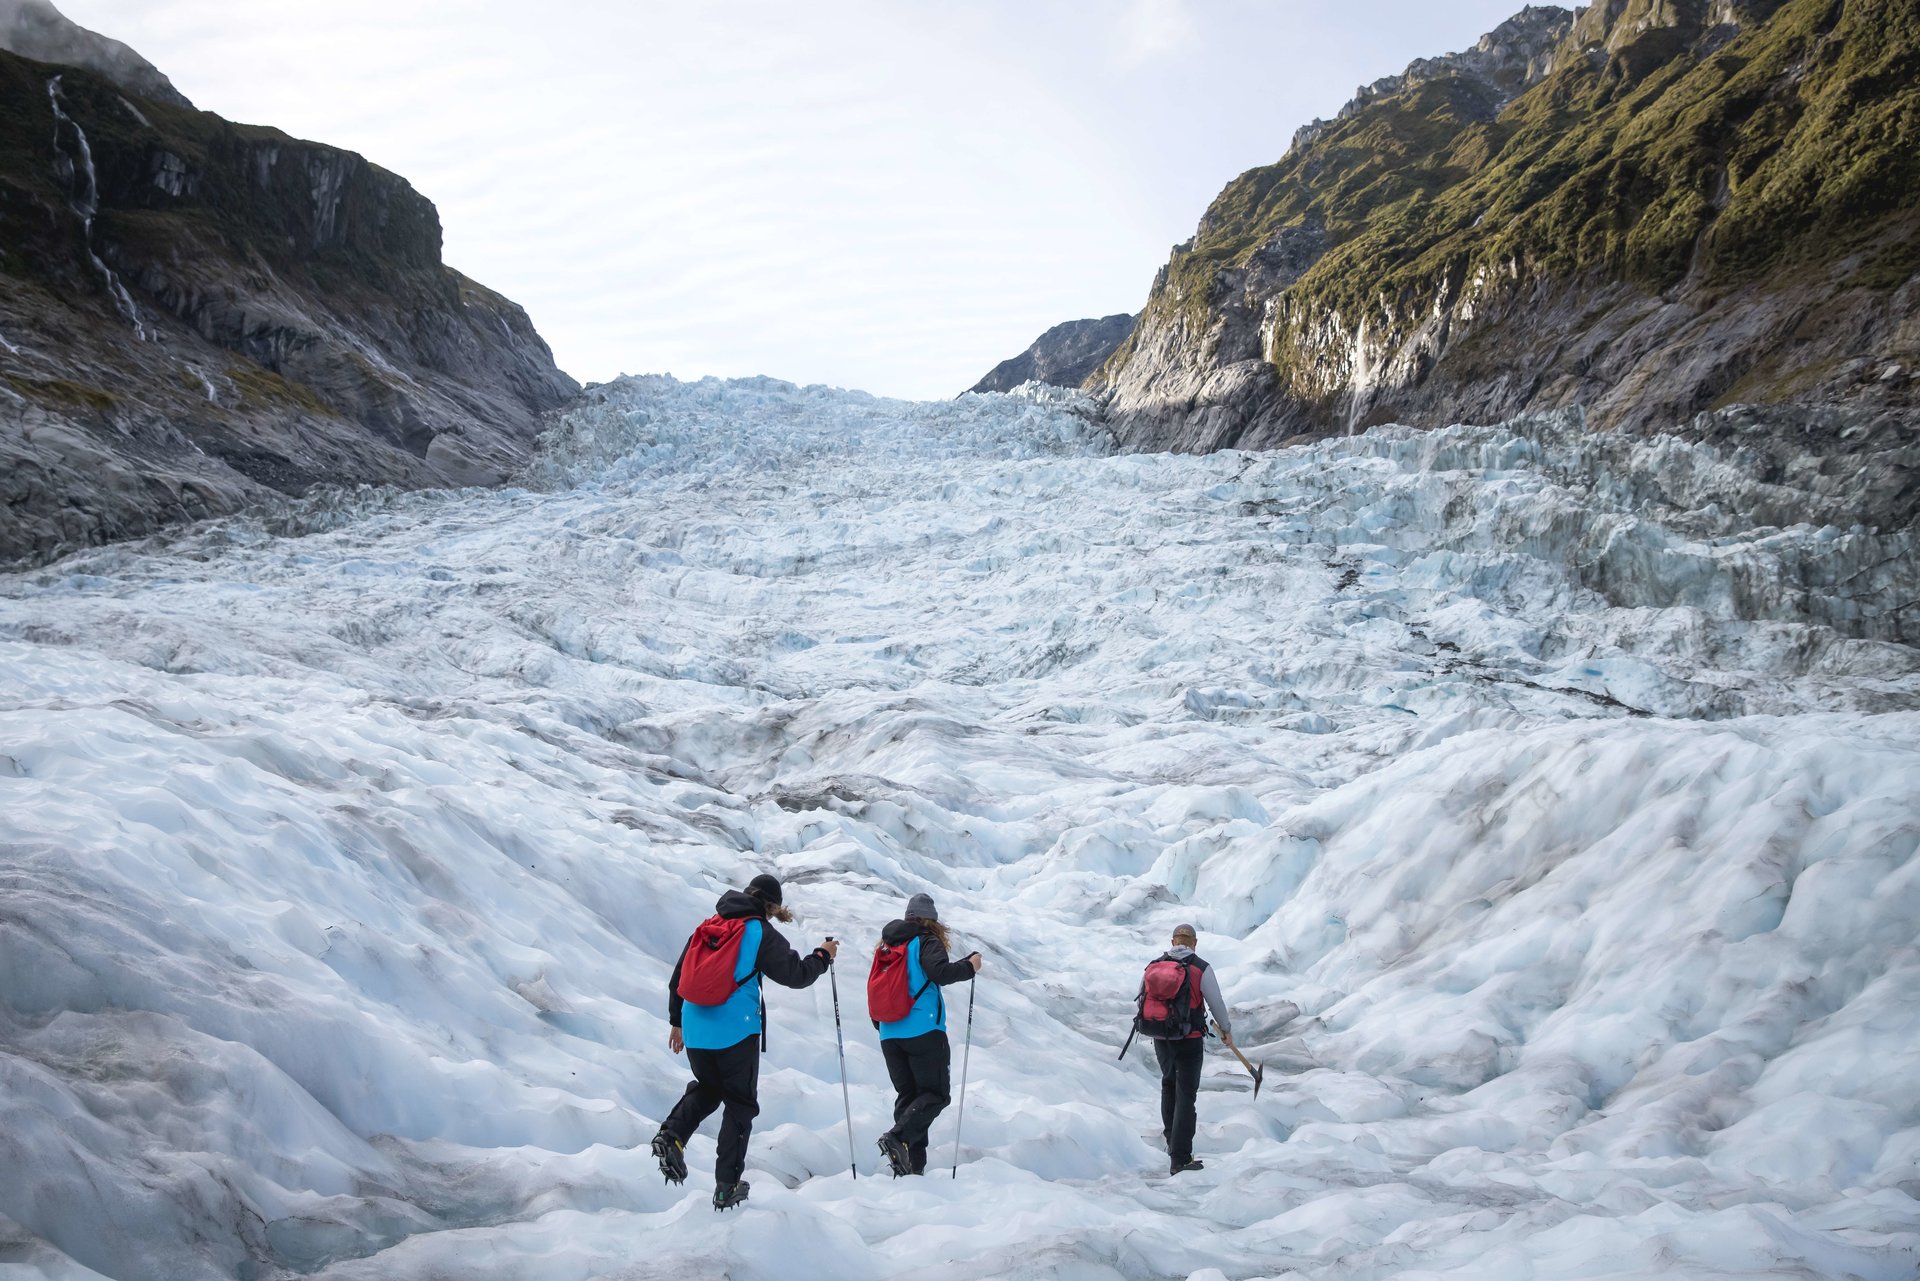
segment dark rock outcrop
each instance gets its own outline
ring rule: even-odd
[[[1336,118],[1303,128],[1285,159],[1232,181],[1157,277],[1137,330],[1090,381],[1122,441],[1137,448],[1266,447],[1391,421],[1420,425],[1485,421],[1579,405],[1593,428],[1668,428],[1729,404],[1844,406],[1920,426],[1920,10],[1885,0],[1602,0],[1581,12],[1531,7],[1463,54],[1425,61],[1363,90]]]
[[[1030,380],[1065,387],[1079,387],[1133,331],[1135,317],[1122,313],[1099,318],[1066,322],[1048,329],[1024,352],[999,364],[968,391],[975,392],[1006,392]]]
[[[298,494],[317,484],[387,483],[415,487],[499,482],[525,459],[544,413],[577,393],[520,307],[443,264],[438,212],[404,181],[354,154],[193,110],[177,94],[143,95],[144,63],[127,51],[110,76],[0,52],[0,558],[42,560],[71,547],[143,533],[175,521],[226,513],[274,492]]]

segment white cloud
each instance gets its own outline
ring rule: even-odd
[[[1123,67],[1134,68],[1195,43],[1197,39],[1197,28],[1184,0],[1130,0],[1116,28],[1116,56]]]
[[[882,0],[736,0],[708,6],[673,0],[574,0],[533,11],[520,0],[247,0],[59,0],[72,19],[133,45],[203,109],[355,150],[406,178],[439,206],[450,263],[524,305],[568,372],[598,382],[622,370],[771,375],[905,396],[951,396],[1059,321],[1138,309],[1170,245],[1187,237],[1212,196],[1241,169],[1278,159],[1296,125],[1339,108],[1353,85],[1396,70],[1412,57],[1460,47],[1507,15],[1519,0],[1352,0],[1351,14],[1261,0],[1212,0],[1191,9],[1169,0],[1131,0],[1116,33],[1113,0],[983,0],[953,7]]]

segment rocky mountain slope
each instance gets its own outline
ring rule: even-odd
[[[33,559],[329,483],[391,483],[410,487],[496,482],[523,460],[543,414],[577,392],[519,306],[443,264],[437,210],[403,180],[352,153],[197,111],[133,51],[74,27],[39,0],[0,9],[0,33],[36,56],[0,52],[0,549],[0,560]],[[83,66],[36,61],[40,55],[70,57]]]
[[[977,392],[1010,391],[1025,382],[1036,381],[1063,387],[1079,387],[1134,330],[1135,317],[1122,313],[1099,318],[1070,321],[1049,328],[1024,352],[999,364],[968,391]]]
[[[1463,54],[1423,61],[1362,91],[1337,117],[1302,129],[1284,159],[1232,181],[1158,276],[1136,332],[1092,378],[1122,439],[1139,448],[1262,447],[1392,421],[1433,426],[1580,405],[1593,427],[1666,428],[1727,405],[1836,404],[1864,407],[1912,438],[1920,387],[1920,10],[1908,0],[1604,0],[1580,12],[1531,6]]]

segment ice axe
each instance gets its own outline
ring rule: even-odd
[[[1264,1067],[1253,1065],[1236,1046],[1230,1044],[1226,1047],[1231,1050],[1244,1068],[1248,1071],[1254,1082],[1253,1096],[1257,1098],[1264,1076]],[[1218,1023],[1214,1027],[1218,1032]]]

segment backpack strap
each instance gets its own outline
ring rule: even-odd
[[[1210,964],[1196,954],[1188,958],[1190,976],[1197,975],[1190,993],[1190,1006],[1198,1015],[1197,1031],[1202,1040],[1210,1035],[1204,985],[1204,978],[1210,968]]]
[[[751,918],[749,924],[758,921],[763,926],[756,941],[752,967],[746,977],[737,981],[735,987],[736,994],[749,981],[755,982],[761,1022],[760,1038],[762,1054],[768,1050],[767,1015],[764,994],[764,977],[759,968],[758,957],[760,946],[764,943],[766,926],[764,918]],[[742,927],[742,944],[743,948],[746,927]]]
[[[909,1012],[911,1016],[911,1009],[930,987],[934,987],[934,979],[926,970],[925,963],[922,959],[923,949],[915,949],[910,954],[909,960],[918,960],[922,964],[923,974],[927,975],[926,980],[912,997]],[[944,1023],[944,1004],[943,995],[936,990],[936,1021]],[[917,935],[910,943],[921,943],[923,936]]]
[[[747,975],[736,982],[736,990],[750,981],[759,981],[762,977],[759,965],[759,951],[765,940],[766,925],[763,918],[749,918],[748,926],[756,922],[760,923],[762,928],[757,937],[751,967]],[[742,946],[744,947],[745,926],[742,928]]]

